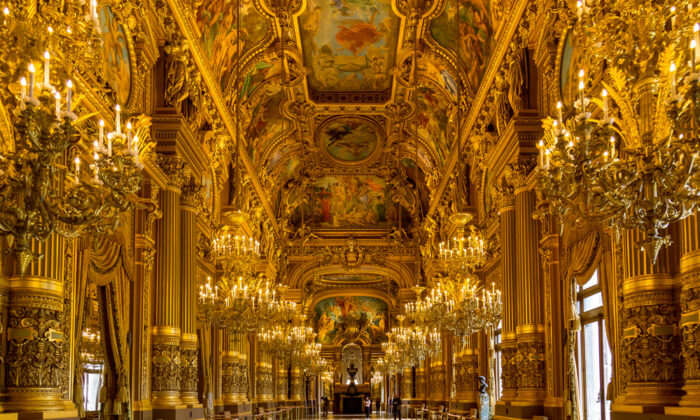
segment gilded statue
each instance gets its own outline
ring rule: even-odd
[[[356,248],[357,244],[354,238],[347,239],[345,250],[341,254],[341,260],[340,262],[344,269],[351,271],[355,270],[361,266],[363,261],[364,255],[363,250],[359,247]]]

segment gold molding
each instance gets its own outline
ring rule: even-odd
[[[623,293],[627,294],[658,290],[663,289],[672,289],[674,286],[674,278],[669,274],[654,273],[656,274],[647,274],[625,279],[623,283]]]

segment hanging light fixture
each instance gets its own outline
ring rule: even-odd
[[[1,77],[8,89],[4,91],[3,103],[12,114],[12,148],[0,155],[0,234],[9,235],[11,249],[17,259],[20,275],[24,275],[29,264],[38,257],[31,249],[31,240],[44,241],[53,233],[74,237],[86,232],[101,234],[113,232],[117,228],[119,214],[130,207],[129,196],[140,189],[142,164],[139,160],[139,141],[137,133],[149,125],[141,118],[137,124],[129,120],[123,126],[120,106],[116,104],[114,130],[107,133],[104,121],[99,120],[99,131],[90,129],[91,115],[78,115],[74,100],[76,87],[71,79],[76,70],[62,65],[75,66],[78,61],[93,60],[100,55],[95,40],[98,36],[95,9],[77,1],[67,1],[58,6],[52,2],[39,2],[36,9],[27,6],[22,2],[12,2],[4,7],[0,29],[0,45],[4,52],[0,65],[3,69]]]
[[[605,224],[615,229],[640,229],[647,236],[640,246],[654,262],[660,250],[672,242],[663,231],[668,225],[693,213],[700,198],[700,171],[696,162],[700,148],[698,141],[698,104],[700,93],[697,50],[700,45],[700,8],[698,4],[680,4],[676,7],[667,2],[653,2],[645,0],[615,0],[604,2],[578,1],[572,33],[582,41],[576,45],[588,68],[602,72],[594,76],[602,81],[592,86],[586,82],[591,77],[582,68],[578,74],[578,96],[572,108],[557,103],[557,116],[544,121],[545,135],[540,143],[538,185],[549,202],[549,211],[561,217],[571,213],[576,218]]]

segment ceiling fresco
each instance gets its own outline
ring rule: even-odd
[[[299,29],[305,65],[310,71],[307,80],[308,85],[311,89],[321,92],[375,92],[390,89],[392,82],[390,71],[394,64],[399,32],[399,19],[393,12],[390,0],[308,0],[305,12],[299,18]]]
[[[500,24],[500,20],[495,1],[485,0],[479,0],[459,1],[459,8],[457,8],[458,0],[447,0],[444,10],[440,15],[431,22],[429,29],[430,34],[435,41],[442,47],[456,55],[458,43],[460,50],[460,58],[467,73],[467,80],[473,94],[475,92],[484,73],[495,44],[494,37]],[[456,32],[458,27],[460,32]]]
[[[266,36],[270,28],[269,21],[255,9],[253,0],[198,0],[196,20],[202,47],[209,59],[211,68],[215,75],[219,77],[221,88],[225,91],[230,79],[235,76],[235,65],[238,59],[238,51],[243,56],[262,41]],[[240,40],[237,39],[237,5],[240,9],[240,18],[241,32]]]
[[[357,117],[343,117],[331,119],[321,125],[317,131],[318,142],[332,158],[341,163],[356,163],[364,161],[371,156],[379,146],[381,135],[379,126],[370,119]]]

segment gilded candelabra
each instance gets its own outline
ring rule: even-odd
[[[400,353],[403,360],[403,367],[414,366],[419,366],[422,361],[427,357],[435,357],[440,353],[441,345],[441,334],[437,329],[415,324],[407,327],[403,326],[404,316],[400,315],[396,317],[400,322],[400,326],[392,328],[392,335],[398,349],[401,349]]]
[[[76,73],[75,62],[88,60],[95,55],[95,5],[88,6],[78,2],[60,2],[48,1],[29,7],[29,2],[10,2],[2,10],[3,23],[0,27],[0,45],[5,53],[0,61],[0,79],[9,88],[3,94],[3,102],[12,113],[12,146],[0,154],[0,233],[10,236],[10,245],[19,263],[20,275],[24,275],[29,264],[38,257],[31,250],[31,240],[45,241],[53,232],[69,237],[85,233],[109,233],[116,229],[119,213],[129,209],[129,196],[140,188],[142,166],[139,157],[138,130],[146,128],[142,118],[136,127],[129,120],[123,128],[118,104],[115,109],[114,130],[106,134],[103,119],[99,123],[99,134],[88,127],[93,115],[77,116],[74,104],[75,87],[70,77]],[[80,46],[85,47],[80,56],[75,49]]]
[[[571,108],[558,103],[556,117],[544,120],[545,136],[539,144],[540,150],[538,180],[551,212],[563,216],[570,212],[576,218],[605,223],[615,229],[641,229],[647,236],[640,246],[654,262],[661,248],[672,243],[663,230],[671,223],[691,215],[700,197],[699,169],[696,160],[698,153],[698,107],[700,74],[697,67],[697,50],[700,46],[700,9],[697,4],[646,0],[617,0],[606,1],[578,1],[572,29],[585,64],[592,74],[578,68],[578,96]]]
[[[258,331],[257,336],[261,351],[269,354],[275,357],[279,360],[283,360],[289,362],[293,360],[298,361],[303,359],[305,355],[306,347],[315,337],[312,327],[296,326],[291,326],[291,322],[286,325],[276,325],[263,328]]]
[[[475,269],[484,265],[487,259],[487,251],[485,242],[481,233],[474,225],[469,225],[469,235],[454,238],[446,241],[439,244],[439,259],[447,265],[449,271],[453,277],[461,276],[467,273],[472,273]]]
[[[80,345],[80,354],[81,360],[85,363],[98,363],[103,361],[103,355],[100,331],[87,327],[82,332],[82,339]]]
[[[384,353],[383,357],[378,360],[378,368],[390,375],[403,371],[407,367],[409,367],[406,360],[403,356],[403,352],[400,352],[395,341],[392,333],[387,333],[388,341],[382,343],[382,350]]]

